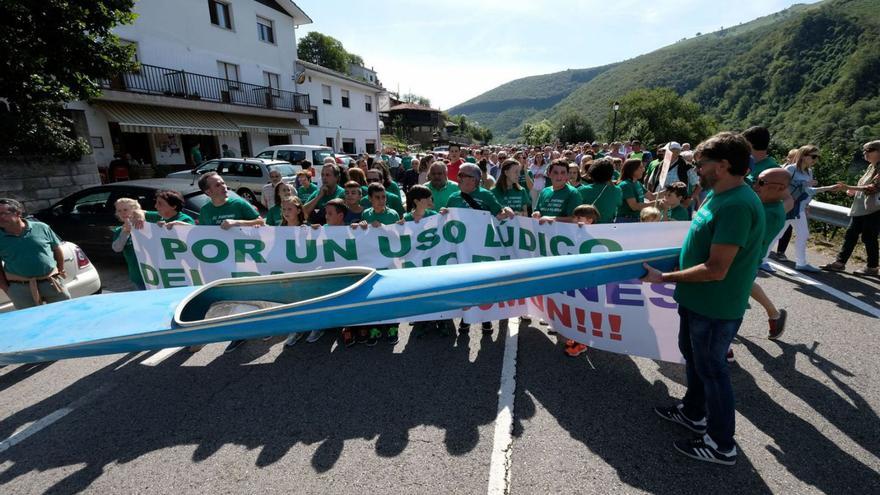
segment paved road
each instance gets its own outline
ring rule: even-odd
[[[482,337],[476,327],[469,338],[432,335],[413,339],[405,329],[397,346],[340,348],[331,336],[284,351],[280,339],[250,343],[232,355],[222,355],[222,345],[211,345],[195,355],[180,351],[154,366],[146,365],[155,352],[0,368],[0,441],[0,488],[0,493],[436,493],[487,493],[500,378],[505,347],[503,336]],[[650,408],[683,394],[683,367],[596,351],[574,360],[563,355],[558,340],[539,325],[520,328],[517,357],[514,429],[509,476],[511,493],[694,493],[723,490],[747,493],[877,493],[880,486],[880,375],[877,319],[811,285],[782,274],[760,278],[765,290],[792,315],[782,341],[768,341],[760,312],[749,311],[735,347],[737,362],[733,374],[738,403],[737,436],[742,454],[735,468],[707,466],[673,454],[670,443],[684,433],[653,415]],[[880,281],[822,273],[814,278],[880,308]],[[106,287],[120,291],[127,287],[121,268],[103,263],[99,265]]]

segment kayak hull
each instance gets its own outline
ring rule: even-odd
[[[668,271],[677,263],[679,248],[588,254],[378,271],[367,268],[322,270],[292,274],[220,280],[201,287],[188,287],[90,296],[0,315],[0,364],[25,363],[201,344],[347,326],[453,310],[473,306],[560,292],[638,278],[644,274],[643,261]],[[271,300],[281,304],[273,307],[217,318],[204,316],[212,302],[231,300]]]

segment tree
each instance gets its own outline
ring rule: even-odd
[[[0,101],[5,100],[5,105],[0,105],[0,153],[6,156],[29,154],[46,154],[65,159],[77,159],[89,150],[85,140],[74,138],[70,130],[71,120],[64,116],[64,104],[70,101],[88,99],[100,95],[99,81],[135,68],[133,60],[134,48],[121,42],[111,31],[114,26],[133,22],[133,0],[47,0],[40,2],[1,2],[0,7],[0,95]]]
[[[314,31],[310,32],[299,41],[297,49],[297,55],[299,59],[307,61],[335,71],[347,74],[349,71],[349,63],[355,63],[358,65],[363,65],[363,60],[360,56],[347,52],[340,41],[330,36]]]
[[[557,134],[563,143],[593,142],[596,138],[596,135],[591,125],[585,118],[578,114],[574,113],[568,113],[561,118],[557,124]]]
[[[410,103],[417,104],[423,106],[430,107],[431,103],[427,97],[422,96],[412,93],[406,93],[400,99],[406,103]]]
[[[549,143],[554,139],[554,130],[552,125],[549,120],[545,119],[535,124],[528,123],[524,124],[521,135],[526,144],[534,146]]]
[[[620,101],[620,109],[617,120],[617,136],[625,138],[638,138],[644,143],[652,143],[657,144],[672,141],[698,143],[716,132],[717,125],[713,119],[704,113],[698,104],[679,96],[672,88],[658,88],[656,89],[638,89],[626,94]],[[605,127],[608,135],[613,125],[613,113],[606,118]]]

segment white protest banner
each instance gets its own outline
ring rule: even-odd
[[[522,217],[500,222],[486,212],[451,209],[448,214],[431,216],[418,222],[364,229],[347,227],[273,227],[220,229],[212,226],[176,226],[170,230],[151,224],[133,234],[135,250],[146,286],[152,289],[202,284],[223,278],[296,272],[324,268],[348,266],[368,266],[376,268],[401,268],[491,261],[506,259],[680,246],[689,223],[677,222],[583,226],[561,223],[539,225],[535,219]],[[562,334],[596,348],[676,362],[681,360],[677,347],[678,318],[670,284],[645,284],[634,281],[584,289],[564,294],[554,294],[437,315],[426,315],[416,319],[438,319],[461,317],[470,322],[489,321],[528,313],[546,319]]]

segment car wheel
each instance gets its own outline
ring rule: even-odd
[[[254,193],[248,189],[242,189],[236,192],[238,195],[250,203],[255,206],[260,206],[256,197]]]

